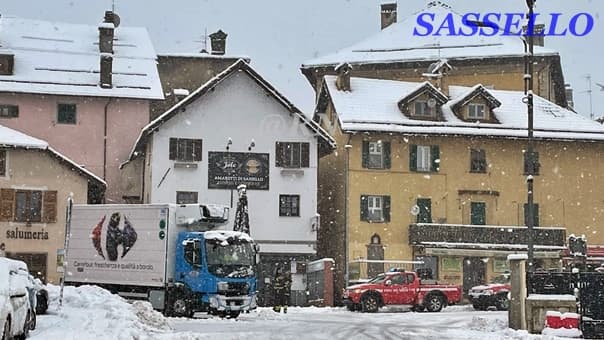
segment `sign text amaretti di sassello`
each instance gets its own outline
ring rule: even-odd
[[[531,26],[536,26],[535,22],[544,24],[546,29],[536,30],[532,27],[528,27],[527,31],[539,36],[568,36],[583,37],[593,31],[595,23],[594,16],[586,12],[577,13],[570,15],[562,13],[535,13],[529,21],[525,13],[500,13],[494,12],[480,13],[476,12],[466,13],[461,16],[461,22],[454,17],[458,14],[449,13],[443,17],[428,11],[418,14],[413,32],[415,36],[482,36],[494,36],[498,35],[509,36],[520,36],[524,34],[523,27],[526,23]]]

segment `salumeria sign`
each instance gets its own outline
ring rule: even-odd
[[[457,28],[453,13],[448,13],[441,22],[437,18],[435,13],[422,12],[417,18],[413,34],[417,36],[493,36],[497,35],[512,36],[519,36],[523,34],[521,24],[527,15],[522,13],[498,13],[494,12],[484,13],[467,13],[462,16],[462,23]],[[565,36],[570,35],[580,37],[585,36],[593,30],[595,21],[592,15],[586,12],[582,12],[574,15],[568,19],[563,13],[550,13],[549,16],[535,13],[529,22],[531,26],[539,19],[540,21],[549,20],[549,24],[545,24],[548,29],[533,34],[543,36]],[[534,32],[534,27],[529,27],[528,32]]]

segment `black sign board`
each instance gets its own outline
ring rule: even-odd
[[[221,152],[209,152],[208,163],[208,189],[236,189],[238,185],[245,184],[248,190],[269,190],[269,153]]]

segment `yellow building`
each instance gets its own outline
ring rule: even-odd
[[[27,263],[31,273],[46,282],[58,284],[62,275],[62,265],[66,223],[65,214],[68,196],[72,196],[74,203],[99,203],[107,185],[104,181],[49,147],[48,143],[0,125],[0,201],[0,245],[5,256],[22,260]]]
[[[320,205],[322,220],[319,254],[336,259],[339,288],[347,281],[365,278],[403,261],[420,260],[433,271],[439,280],[462,284],[466,290],[473,285],[487,281],[507,270],[505,258],[509,254],[527,251],[526,205],[527,197],[525,150],[527,143],[527,111],[522,91],[491,90],[479,84],[472,87],[448,86],[441,91],[429,82],[408,82],[349,77],[348,65],[341,65],[338,76],[325,76],[319,91],[315,119],[337,140],[338,150],[320,160]],[[590,245],[604,245],[604,235],[600,231],[600,222],[604,217],[604,162],[604,126],[540,97],[535,95],[534,130],[537,165],[534,178],[535,228],[534,238],[536,267],[559,267],[568,234],[585,234]]]

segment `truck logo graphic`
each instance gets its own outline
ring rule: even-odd
[[[136,231],[131,223],[125,215],[123,216],[124,222],[123,230],[119,228],[122,213],[116,212],[111,215],[107,228],[105,245],[108,261],[116,261],[118,257],[118,246],[122,246],[123,250],[122,251],[121,258],[123,258],[135,244],[138,236]],[[104,215],[93,229],[90,236],[94,247],[99,255],[104,259],[106,259],[102,247],[102,231],[106,218]]]

